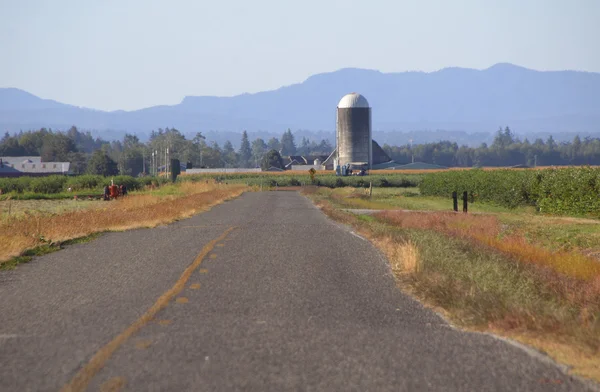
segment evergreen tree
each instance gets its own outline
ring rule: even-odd
[[[271,149],[279,151],[281,150],[281,144],[278,138],[273,137],[268,141],[267,145],[268,149]]]
[[[294,141],[294,137],[290,129],[289,129],[282,135],[281,142],[281,153],[283,156],[287,156],[296,154],[296,147]]]
[[[223,151],[222,155],[223,159],[230,167],[234,167],[237,166],[237,155],[232,144],[228,139],[223,146]]]
[[[239,167],[250,167],[250,161],[252,156],[252,152],[248,138],[247,131],[246,133],[245,129],[242,135],[241,146],[239,152]]]
[[[301,144],[298,150],[298,154],[303,155],[310,155],[311,151],[310,150],[310,141],[308,138],[304,137],[303,136],[301,143]]]

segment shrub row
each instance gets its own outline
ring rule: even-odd
[[[130,190],[138,190],[149,184],[161,185],[169,180],[165,178],[145,177],[136,178],[129,176],[125,176],[105,177],[97,175],[85,175],[70,177],[56,175],[58,176],[36,177],[0,178],[0,188],[3,193],[13,192],[20,193],[28,193],[55,194],[67,191],[70,187],[74,192],[87,191],[94,191],[101,192],[104,186],[111,184],[112,179],[116,185],[124,185]]]
[[[527,205],[537,206],[541,212],[555,214],[589,215],[600,216],[600,168],[582,167],[571,167],[536,170],[500,170],[486,171],[479,169],[433,173],[425,175],[420,185],[420,190],[423,195],[450,197],[453,191],[462,192],[467,191],[472,201],[484,201],[511,208]]]
[[[317,185],[331,188],[342,187],[368,187],[371,182],[374,187],[417,187],[422,179],[422,175],[408,174],[390,174],[380,175],[358,176],[338,177],[333,174],[329,175],[317,175],[312,183],[309,175],[284,175],[286,174],[268,175],[232,173],[233,174],[207,174],[183,176],[177,179],[183,181],[200,181],[211,179],[233,183],[244,183],[249,185],[280,186],[286,186]]]

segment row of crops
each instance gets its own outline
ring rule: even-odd
[[[421,194],[431,196],[450,197],[453,191],[462,192],[467,191],[472,200],[490,202],[500,205],[513,208],[518,206],[531,205],[536,206],[544,213],[600,216],[600,168],[584,167],[571,167],[569,168],[530,170],[501,170],[485,171],[480,169],[432,173],[425,176],[419,186]]]
[[[233,183],[242,183],[250,185],[277,186],[283,187],[288,186],[315,185],[329,187],[368,187],[370,183],[377,187],[417,187],[422,177],[421,175],[375,175],[363,177],[356,176],[352,177],[337,177],[333,174],[316,176],[313,181],[309,175],[297,174],[292,175],[250,174],[230,173],[232,174],[210,174],[183,176],[178,178],[179,182],[214,180]],[[83,175],[74,177],[61,176],[0,178],[0,188],[3,194],[12,193],[18,193],[55,194],[65,192],[70,188],[73,192],[88,191],[99,192],[114,179],[114,184],[125,185],[131,190],[137,190],[153,183],[157,185],[170,181],[163,177],[138,177],[124,176],[106,177],[95,175]]]
[[[331,188],[346,187],[367,187],[371,184],[375,187],[417,187],[422,179],[423,175],[413,174],[394,174],[338,177],[334,174],[320,175],[315,176],[314,181],[309,175],[299,174],[294,174],[290,175],[284,174],[247,174],[233,173],[231,174],[208,174],[184,176],[178,178],[179,181],[201,181],[209,178],[232,183],[243,183],[251,186],[255,185],[288,187],[289,186],[318,185]]]
[[[159,184],[169,181],[164,178],[141,177],[139,178],[128,176],[105,177],[97,175],[84,175],[71,177],[56,175],[57,176],[35,177],[0,178],[0,188],[3,194],[12,193],[22,193],[55,194],[67,191],[70,187],[73,192],[86,191],[101,192],[104,186],[111,184],[112,179],[116,185],[125,185],[130,190],[137,190],[153,183]]]

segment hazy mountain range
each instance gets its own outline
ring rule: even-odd
[[[66,129],[73,125],[85,130],[108,131],[107,136],[124,132],[147,134],[152,129],[174,127],[186,133],[202,132],[212,134],[248,131],[254,133],[280,134],[286,128],[332,134],[335,127],[335,108],[341,97],[347,93],[355,91],[364,95],[372,106],[373,128],[377,132],[439,130],[490,133],[507,124],[519,134],[572,132],[583,133],[600,133],[600,73],[561,71],[540,72],[509,64],[498,64],[484,70],[448,68],[432,73],[418,72],[384,73],[377,71],[351,68],[311,76],[306,81],[271,91],[227,97],[187,96],[178,105],[149,107],[141,110],[108,112],[78,107],[40,98],[16,88],[0,88],[0,132],[41,128]]]

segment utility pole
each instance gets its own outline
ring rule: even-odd
[[[142,150],[143,158],[143,172],[144,176],[146,174],[145,161],[145,152],[146,151]]]
[[[414,159],[413,144],[413,139],[409,139],[410,145],[411,154],[412,158],[412,163],[414,163]]]

